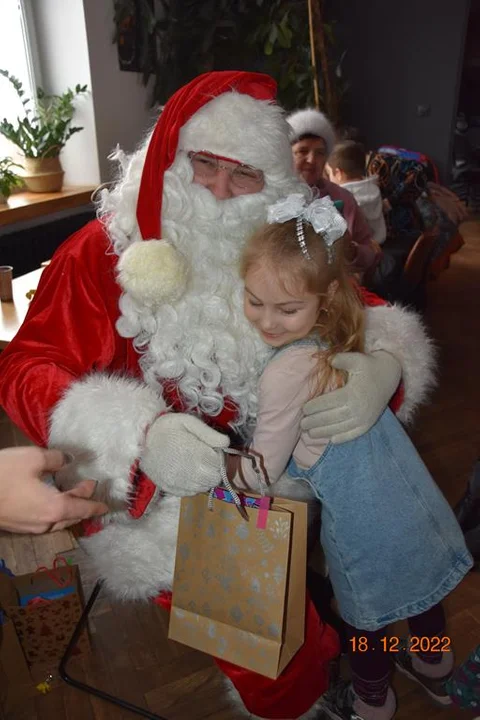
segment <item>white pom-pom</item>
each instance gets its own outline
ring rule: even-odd
[[[122,288],[136,300],[150,307],[156,307],[165,302],[171,302],[179,299],[185,291],[188,273],[188,269],[183,256],[166,240],[142,240],[134,243],[127,248],[121,256],[118,263],[118,281]]]

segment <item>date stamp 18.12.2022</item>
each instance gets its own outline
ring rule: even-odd
[[[411,636],[402,638],[393,635],[380,637],[378,643],[373,643],[367,636],[359,636],[349,639],[351,646],[352,652],[366,652],[370,650],[377,650],[392,653],[396,653],[405,650],[411,653],[451,652],[451,639],[447,636],[440,637],[416,636]]]

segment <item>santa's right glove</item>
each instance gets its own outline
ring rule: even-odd
[[[221,482],[221,468],[224,461],[222,453],[214,448],[227,448],[230,442],[229,437],[210,428],[195,416],[177,413],[168,413],[157,418],[150,427],[146,436],[145,448],[140,459],[140,467],[161,490],[180,497],[207,491]]]

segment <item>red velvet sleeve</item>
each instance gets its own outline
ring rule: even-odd
[[[114,325],[118,314],[119,288],[115,281],[114,270],[116,257],[108,246],[108,239],[98,221],[94,221],[76,233],[59,248],[50,265],[44,271],[24,323],[8,347],[0,356],[0,402],[12,420],[36,443],[45,445],[48,435],[49,413],[71,381],[93,370],[102,370],[119,363],[119,356],[125,353],[126,342],[117,336]]]
[[[389,304],[388,302],[374,293],[361,286],[358,286],[358,291],[359,289],[361,299],[364,305],[369,307],[384,306]]]

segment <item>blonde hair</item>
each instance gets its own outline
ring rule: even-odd
[[[316,233],[310,224],[304,223],[305,240],[311,260],[305,257],[299,245],[296,230],[296,219],[281,223],[264,225],[248,239],[241,261],[240,273],[243,280],[252,268],[261,265],[274,271],[286,292],[293,295],[299,292],[308,292],[320,296],[319,318],[310,335],[316,336],[327,344],[328,348],[318,352],[318,365],[315,371],[316,379],[313,396],[344,384],[346,378],[344,373],[331,368],[329,361],[336,353],[353,351],[364,352],[364,312],[357,285],[353,279],[350,258],[353,252],[348,232],[332,246],[333,262],[328,263],[327,250],[321,235]]]

